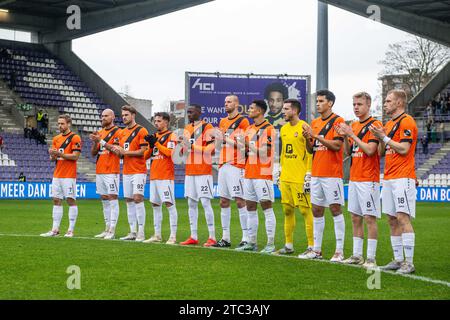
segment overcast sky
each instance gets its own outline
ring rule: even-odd
[[[317,12],[317,0],[217,0],[209,3],[75,40],[72,49],[116,90],[121,91],[128,84],[132,96],[154,100],[154,111],[162,110],[170,100],[184,99],[185,83],[185,71],[279,74],[312,75],[312,91],[315,92]],[[334,7],[329,6],[329,87],[337,96],[335,112],[348,119],[353,119],[351,94],[364,89],[374,96],[379,94],[378,74],[383,68],[377,63],[383,58],[388,44],[408,39],[408,34]]]

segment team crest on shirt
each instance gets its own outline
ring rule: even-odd
[[[299,137],[298,136],[298,132],[295,132],[294,135],[295,138]]]
[[[326,130],[329,130],[330,126],[330,123],[327,123],[326,128]]]
[[[233,130],[236,128],[236,122],[234,123],[233,124],[231,127]]]
[[[411,135],[411,131],[409,129],[405,129],[404,131],[404,135],[410,137]]]
[[[76,143],[75,146],[76,148],[80,148],[81,147],[80,143]]]

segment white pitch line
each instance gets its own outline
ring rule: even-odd
[[[388,274],[396,276],[400,276],[411,279],[425,282],[430,283],[442,285],[450,287],[450,282],[442,280],[438,280],[422,276],[419,276],[411,274],[400,274],[395,272],[383,270],[377,268],[378,271]],[[294,255],[289,256],[287,255],[274,255],[264,254],[259,252],[241,251],[235,251],[234,249],[209,247],[207,248],[200,246],[189,246],[189,248],[217,250],[230,251],[240,253],[256,254],[260,254],[266,256],[278,257],[283,258],[291,258],[299,259]],[[113,241],[123,243],[132,243],[137,244],[141,242],[125,241],[117,239],[111,240],[105,240],[100,238],[86,237],[80,237],[78,236],[71,239],[93,240],[100,241]],[[318,262],[341,266],[345,266],[363,269],[363,267],[358,265],[354,265],[342,264],[331,262],[328,260],[324,259],[322,260],[301,260],[303,261]],[[0,236],[9,237],[36,237],[43,238],[38,235],[16,234],[4,234],[0,233]],[[176,244],[174,245],[168,245],[170,246],[187,247]],[[154,244],[164,244],[163,242],[161,243],[151,243]]]

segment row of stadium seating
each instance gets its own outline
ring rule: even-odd
[[[428,175],[429,173],[428,179],[433,179],[431,178],[433,175],[446,174],[450,173],[450,153],[448,153],[445,157],[440,160],[437,164],[435,164],[429,172]]]
[[[419,186],[424,187],[446,187],[450,186],[450,179],[442,180],[423,179],[419,179]]]
[[[36,144],[35,140],[23,137],[23,135],[3,132],[1,134],[4,140],[4,147],[0,155],[0,180],[17,180],[20,173],[23,172],[27,178],[27,181],[33,182],[34,181],[51,181],[53,174],[55,163],[49,160],[48,151],[48,145]],[[79,173],[77,180],[81,182],[88,181],[85,175]]]
[[[39,108],[44,108],[55,107],[62,113],[70,113],[76,121],[73,123],[78,126],[80,131],[92,131],[100,129],[99,122],[101,112],[110,106],[106,104],[75,74],[61,61],[50,53],[42,48],[39,50],[32,50],[20,48],[7,48],[10,53],[10,58],[1,59],[0,64],[0,74],[15,92],[19,94],[26,103],[30,103]],[[96,124],[92,122],[77,121],[80,120],[97,120]]]

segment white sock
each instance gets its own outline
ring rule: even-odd
[[[343,253],[345,234],[345,220],[343,214],[333,217],[334,221],[334,225],[336,240],[336,252],[338,252]]]
[[[242,241],[247,241],[248,243],[248,228],[247,224],[248,216],[248,212],[246,207],[242,207],[244,208],[238,208],[240,221],[242,232]]]
[[[63,215],[63,206],[58,206],[54,205],[52,214],[53,222],[52,230],[59,230],[60,225]]]
[[[267,244],[269,245],[273,245],[274,243],[275,234],[276,228],[276,220],[273,208],[269,208],[269,209],[264,210],[265,218],[265,222],[267,237]]]
[[[364,239],[362,238],[357,237],[353,237],[353,255],[356,256],[362,256],[363,254],[363,245]]]
[[[136,204],[133,202],[127,202],[127,210],[128,220],[130,227],[130,232],[135,233],[137,232],[137,227],[136,208]]]
[[[285,246],[287,248],[293,250],[294,246],[293,248],[293,243],[286,243]]]
[[[162,215],[162,206],[153,206],[154,227],[155,232],[155,236],[160,237],[161,237]]]
[[[188,198],[188,212],[190,224],[191,238],[195,240],[199,239],[198,238],[198,201],[196,201],[190,198]]]
[[[78,207],[76,206],[69,206],[69,231],[74,231],[74,229],[76,222],[78,214]]]
[[[323,233],[325,225],[325,218],[323,217],[317,217],[319,218],[314,217],[313,220],[313,225],[314,245],[314,251],[321,251],[322,241],[323,237]]]
[[[136,206],[136,214],[138,226],[138,233],[144,233],[145,227],[146,215],[145,206],[144,202],[139,202],[141,203],[136,203],[135,208]]]
[[[231,212],[231,208],[229,207],[227,208],[221,208],[221,220],[223,232],[222,239],[229,242],[231,241],[230,236],[230,226]]]
[[[402,240],[402,236],[391,236],[391,244],[393,249],[394,259],[401,262],[404,261],[403,250]]]
[[[368,239],[367,252],[367,258],[370,259],[375,259],[376,255],[377,243],[377,239]]]
[[[256,243],[257,241],[257,237],[258,227],[259,221],[257,211],[248,211],[248,222],[247,220],[248,230],[249,242],[252,243]]]
[[[209,236],[211,239],[215,240],[215,230],[214,217],[214,213],[211,204],[211,200],[208,198],[201,198],[202,205],[204,209],[205,213],[205,217],[208,228]]]
[[[168,208],[169,213],[170,227],[170,237],[172,238],[176,238],[177,228],[177,223],[178,217],[177,210],[175,205],[172,205],[172,206]]]
[[[107,230],[109,230],[110,226],[111,214],[111,210],[110,201],[108,200],[102,200],[103,212],[106,229]]]
[[[413,233],[403,233],[402,236],[402,242],[406,261],[410,263],[413,263],[414,250],[415,242],[415,234]]]
[[[117,224],[118,219],[119,215],[119,203],[118,199],[113,199],[115,200],[110,200],[111,214],[110,225],[110,229],[114,230]]]

